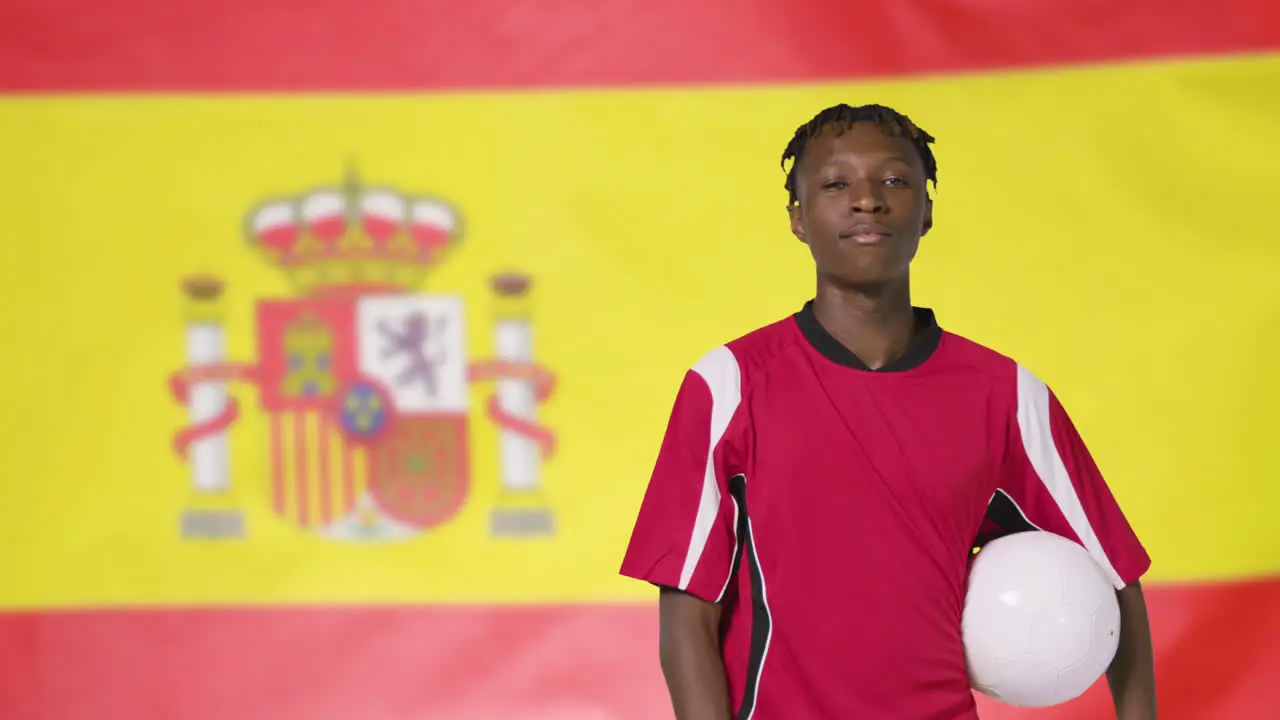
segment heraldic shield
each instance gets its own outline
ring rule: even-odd
[[[459,217],[444,201],[362,186],[352,172],[342,188],[321,188],[296,198],[264,202],[247,216],[246,235],[250,245],[285,276],[296,295],[257,303],[257,359],[240,363],[227,358],[225,282],[212,274],[185,278],[186,366],[170,375],[170,393],[188,411],[188,423],[173,438],[174,451],[189,465],[193,493],[180,521],[184,538],[244,538],[249,533],[233,489],[228,452],[240,406],[228,386],[233,382],[254,385],[267,419],[269,468],[265,466],[274,512],[298,526],[335,540],[376,541],[411,537],[449,521],[461,510],[470,486],[469,419],[470,383],[494,383],[485,414],[500,430],[500,498],[491,510],[491,533],[497,536],[549,536],[553,517],[540,494],[540,466],[554,451],[555,435],[536,420],[536,409],[550,397],[555,377],[534,361],[528,297],[532,278],[516,271],[491,277],[494,358],[468,360],[463,298],[417,292],[424,278],[459,240]]]
[[[393,539],[411,536],[451,519],[463,505],[468,487],[468,364],[465,345],[464,307],[461,298],[422,294],[366,294],[329,299],[317,298],[260,302],[258,309],[259,391],[263,408],[269,416],[270,481],[273,507],[281,517],[335,539]]]

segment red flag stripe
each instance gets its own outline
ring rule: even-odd
[[[356,478],[355,450],[344,441],[341,445],[341,504],[343,514],[355,507],[357,502],[355,482]]]
[[[871,4],[838,0],[649,0],[470,0],[461,3],[402,0],[343,2],[220,0],[120,0],[108,4],[79,0],[16,0],[0,4],[0,91],[259,91],[384,90],[805,81],[1064,64],[1174,55],[1263,51],[1280,48],[1280,6],[1272,0],[1220,0],[1210,3],[1157,0],[982,0],[901,0]]]
[[[292,413],[291,443],[293,454],[293,474],[294,496],[296,504],[295,515],[298,524],[308,528],[312,522],[310,510],[311,499],[310,494],[310,484],[313,477],[313,469],[309,460],[315,448],[309,447],[306,426],[307,415],[303,412]]]
[[[317,432],[316,436],[317,448],[317,469],[320,498],[320,524],[327,525],[335,520],[336,514],[341,512],[335,510],[335,496],[340,490],[340,485],[335,482],[331,468],[331,457],[333,452],[332,441],[333,428],[326,414],[320,412],[317,416]]]
[[[410,609],[147,610],[0,614],[0,710],[2,717],[110,720],[144,717],[208,720],[399,718],[443,717],[464,720],[498,718],[608,718],[632,720],[669,716],[656,655],[656,612],[652,606],[583,606],[555,607],[429,607]],[[1208,586],[1149,587],[1162,708],[1168,718],[1269,718],[1280,703],[1280,646],[1270,641],[1280,634],[1280,579]],[[1102,682],[1079,701],[1035,715],[1044,720],[1077,720],[1110,716]],[[987,702],[983,718],[1024,717]],[[351,662],[352,648],[359,648],[360,662]]]

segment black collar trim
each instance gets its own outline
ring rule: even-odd
[[[924,363],[936,350],[941,342],[942,332],[932,309],[913,307],[916,325],[920,330],[904,354],[879,369],[873,370],[829,333],[818,321],[812,309],[813,300],[809,300],[794,317],[801,332],[812,347],[826,358],[840,365],[868,372],[900,372],[913,369]]]

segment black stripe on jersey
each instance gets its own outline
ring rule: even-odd
[[[746,537],[748,533],[748,528],[745,504],[745,475],[739,474],[730,478],[728,484],[731,497],[737,508],[735,531],[736,540],[728,578],[717,602],[723,603],[730,596],[739,571]],[[735,491],[735,485],[742,485],[744,489],[740,492]]]
[[[998,538],[1021,532],[1031,531],[1039,529],[1027,519],[1024,513],[1007,493],[1001,489],[997,489],[992,496],[973,545],[975,550]]]
[[[742,703],[736,716],[736,720],[750,720],[754,713],[760,678],[771,634],[771,616],[767,602],[767,595],[751,529],[746,500],[746,476],[737,475],[730,479],[729,492],[740,508],[739,521],[741,543],[745,551],[739,555],[746,557],[750,574],[751,588],[752,618],[751,638]]]

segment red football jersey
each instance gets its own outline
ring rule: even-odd
[[[931,310],[915,310],[925,329],[902,358],[874,372],[821,327],[808,304],[799,313],[710,351],[684,377],[621,570],[622,574],[723,604],[728,623],[722,649],[736,720],[784,720],[837,718],[958,720],[977,717],[965,665],[960,626],[969,562],[980,529],[1034,527],[1068,537],[1087,549],[1119,589],[1141,577],[1150,562],[1065,411],[1042,381],[1013,360],[938,327]]]

